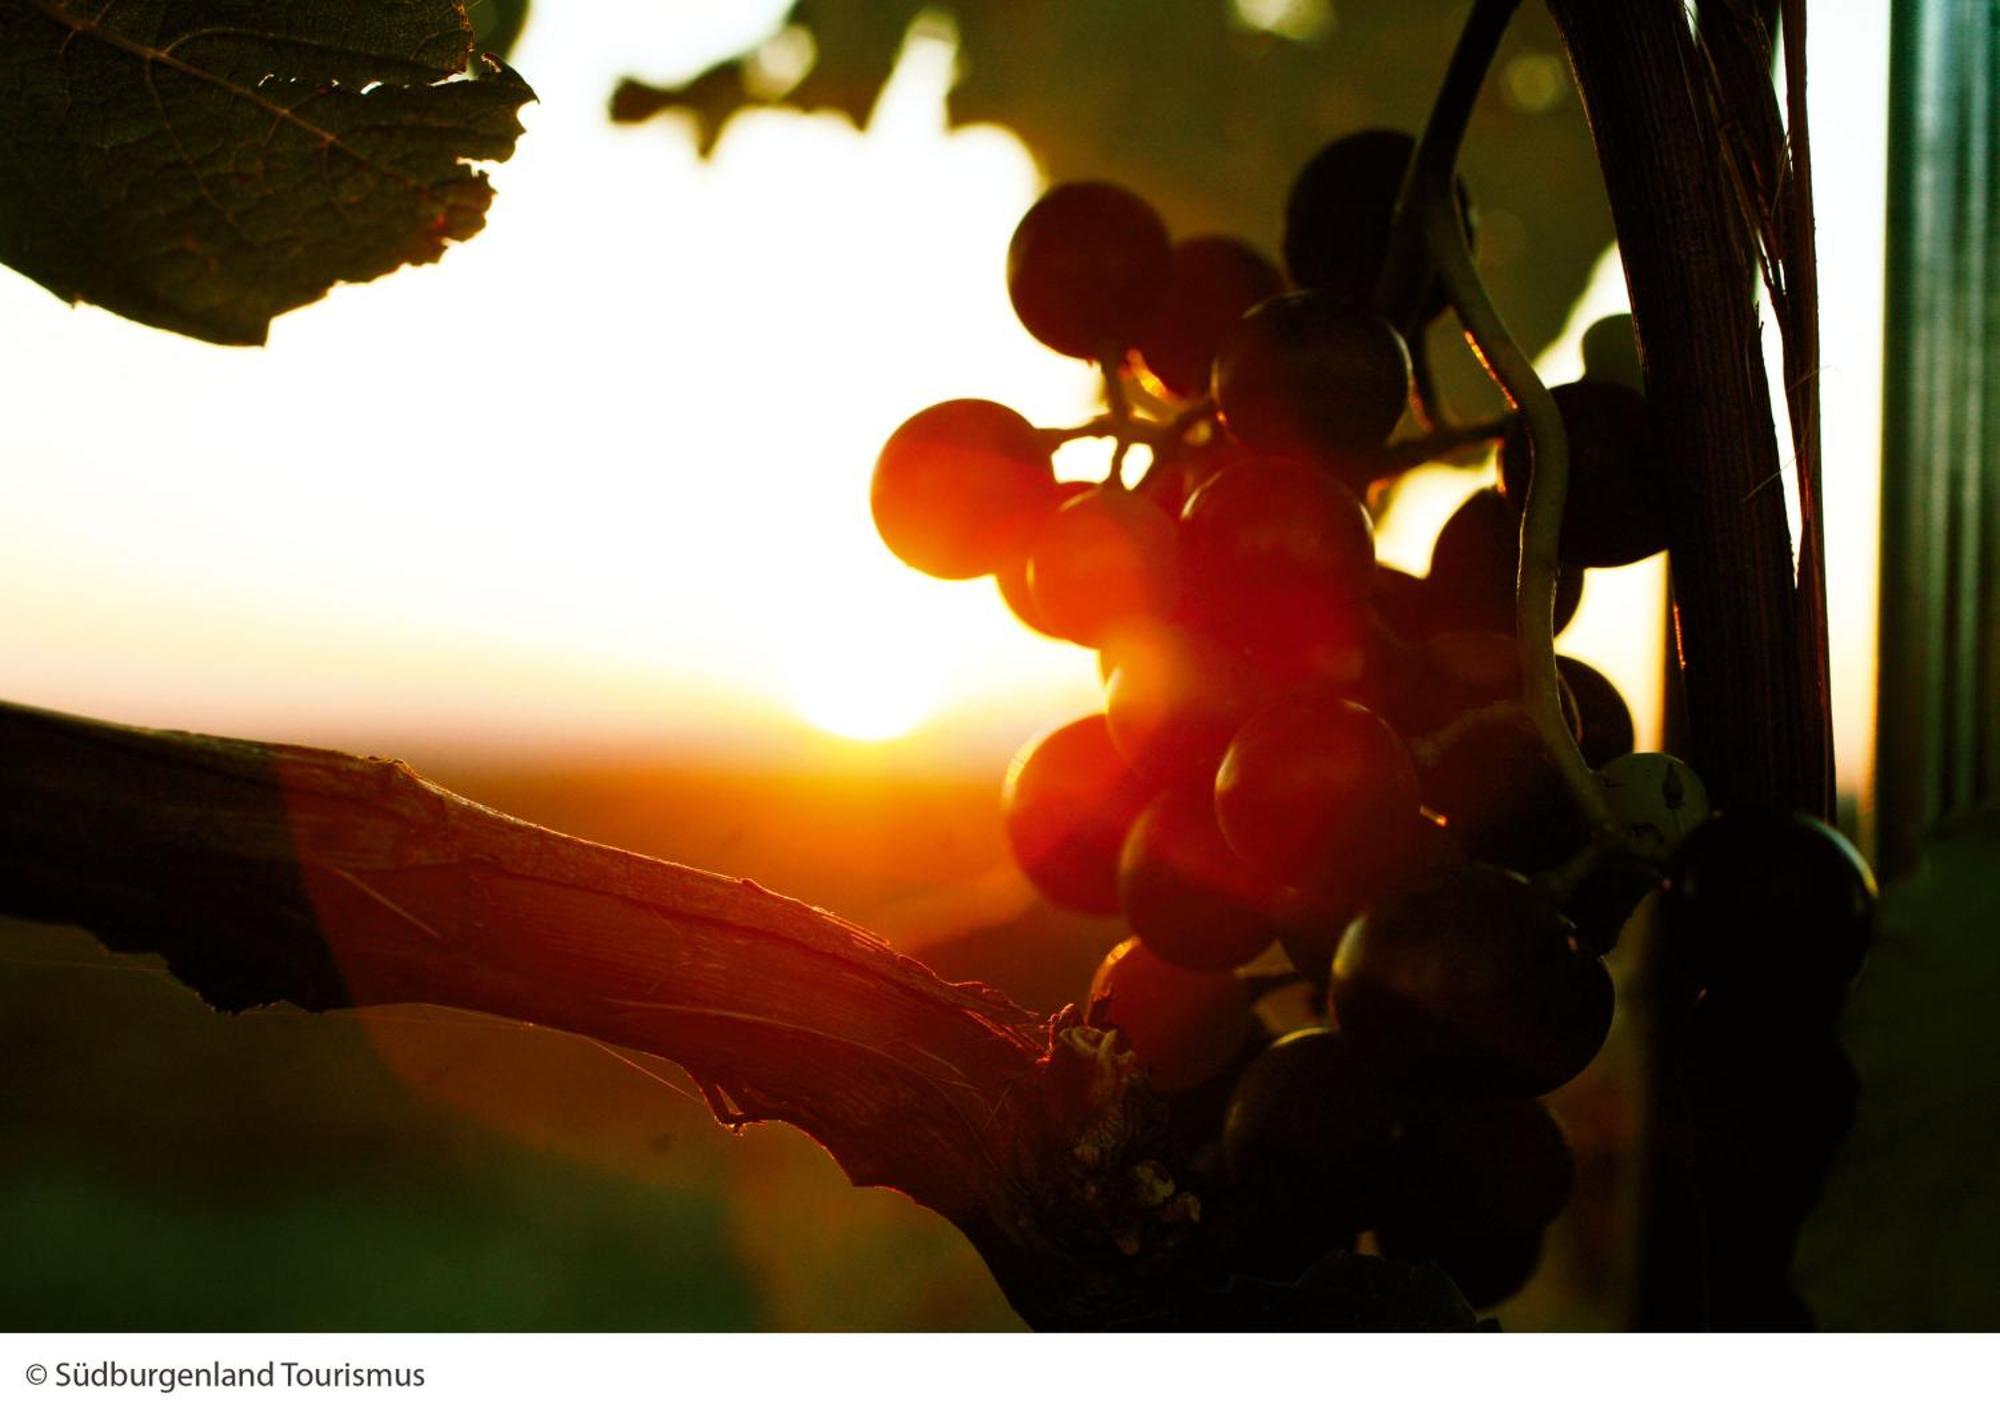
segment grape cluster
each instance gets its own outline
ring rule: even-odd
[[[1045,345],[1103,368],[1108,415],[1082,429],[1040,429],[1000,404],[967,398],[919,411],[888,438],[872,481],[874,519],[887,546],[913,567],[951,579],[991,574],[1023,624],[1098,652],[1105,708],[1030,742],[1007,771],[1001,807],[1014,858],[1043,895],[1068,909],[1124,916],[1132,936],[1107,955],[1091,986],[1090,1021],[1120,1031],[1161,1093],[1221,1100],[1203,1157],[1236,1217],[1236,1269],[1283,1278],[1369,1232],[1385,1254],[1441,1264],[1477,1304],[1497,1302],[1526,1279],[1574,1177],[1568,1143],[1540,1098],[1581,1073],[1608,1034],[1614,994],[1602,953],[1708,811],[1698,780],[1672,757],[1633,753],[1633,720],[1614,686],[1583,663],[1559,659],[1561,705],[1623,836],[1606,845],[1524,712],[1522,651],[1513,637],[1522,509],[1535,457],[1519,428],[1501,428],[1500,483],[1469,497],[1439,533],[1426,576],[1378,565],[1368,498],[1453,435],[1437,425],[1409,351],[1445,301],[1429,296],[1412,326],[1398,328],[1371,306],[1413,140],[1372,130],[1334,141],[1304,168],[1286,210],[1285,272],[1241,240],[1210,235],[1177,241],[1144,199],[1103,182],[1055,186],[1025,215],[1008,250],[1007,285],[1021,323]],[[1590,378],[1555,390],[1572,449],[1555,623],[1575,612],[1584,571],[1657,553],[1666,537],[1643,393],[1621,382]],[[1280,973],[1309,996],[1316,1024],[1272,1040],[1251,1000]],[[1111,474],[1100,484],[1057,481],[1051,454],[1079,434],[1116,438]],[[1674,887],[1682,900],[1721,888],[1718,860]],[[1152,453],[1136,486],[1120,474],[1131,445]],[[1462,185],[1457,198],[1469,234],[1477,221]]]

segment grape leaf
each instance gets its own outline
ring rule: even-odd
[[[1227,230],[1275,253],[1289,184],[1312,153],[1341,132],[1368,125],[1420,129],[1464,16],[1461,0],[1389,0],[1250,6],[1227,0],[1168,0],[1135,9],[1127,0],[948,0],[959,39],[959,77],[948,102],[954,123],[999,122],[1020,133],[1057,180],[1105,177],[1148,196],[1180,235]],[[1537,5],[1516,15],[1480,99],[1461,164],[1482,213],[1481,268],[1499,308],[1524,346],[1539,349],[1555,336],[1613,233],[1589,131],[1551,20]],[[628,78],[611,98],[613,118],[633,122],[667,109],[692,116],[706,146],[734,113],[772,101],[808,109],[831,108],[865,123],[910,31],[932,0],[797,0],[787,22],[811,32],[817,56],[809,72],[778,101],[758,98],[765,80],[753,53],[718,64],[684,84],[663,87]],[[1498,398],[1461,348],[1455,363],[1441,369],[1449,402],[1466,413],[1498,406]],[[1272,13],[1295,37],[1259,31],[1239,17],[1249,11]],[[1441,354],[1456,338],[1446,319],[1433,332],[1433,350]]]
[[[368,281],[408,263],[426,263],[482,227],[493,190],[471,161],[505,159],[521,131],[518,110],[534,93],[504,64],[472,60],[473,30],[456,0],[25,0],[0,0],[0,258],[69,302],[88,301],[139,321],[219,343],[261,344],[274,315],[320,298],[335,281]]]
[[[2000,1004],[2000,809],[1966,818],[1926,845],[1918,869],[1883,892],[1878,939],[1848,1007],[1843,1035],[1862,1082],[1856,1124],[1833,1168],[1824,1197],[1802,1232],[1795,1277],[1822,1324],[1835,1329],[1992,1330],[2000,1321],[2000,1159],[2000,1058],[1991,1041]]]

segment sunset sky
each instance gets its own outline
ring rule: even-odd
[[[1011,227],[1044,182],[1032,154],[1007,130],[944,128],[950,43],[916,40],[865,132],[834,116],[779,112],[740,117],[706,162],[679,121],[612,128],[603,101],[621,73],[674,81],[770,32],[786,8],[775,1],[659,7],[570,0],[540,7],[515,57],[540,94],[516,158],[498,169],[490,229],[431,268],[404,272],[278,319],[267,349],[219,349],[59,303],[22,278],[0,271],[0,379],[11,393],[0,448],[0,695],[130,721],[378,749],[835,750],[835,741],[915,734],[944,751],[1003,751],[1047,721],[1095,709],[1097,674],[1090,654],[1034,637],[1008,617],[990,581],[942,584],[903,568],[879,545],[868,520],[866,481],[880,439],[909,412],[946,396],[992,396],[1047,424],[1087,416],[1094,388],[1085,367],[1040,349],[1012,320],[1000,274]],[[1881,113],[1887,6],[1869,3],[1814,26],[1816,107],[1828,362],[1825,401],[1845,771],[1864,769],[1880,294]],[[1594,584],[1566,649],[1636,681],[1658,654],[1657,564]],[[1388,558],[1421,568],[1427,531],[1473,483],[1460,474],[1421,484],[1383,538]],[[1623,303],[1622,278],[1608,261],[1571,329]],[[1543,361],[1551,376],[1574,376],[1574,351],[1559,344]]]

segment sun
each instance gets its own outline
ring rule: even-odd
[[[933,719],[950,691],[943,666],[895,642],[835,636],[795,652],[786,672],[786,697],[792,710],[804,721],[822,731],[856,741],[885,741],[900,737]]]

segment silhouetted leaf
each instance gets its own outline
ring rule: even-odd
[[[2000,1005],[2000,810],[1964,821],[1925,848],[1919,869],[1883,893],[1879,938],[1848,1007],[1844,1036],[1862,1083],[1855,1127],[1834,1166],[1823,1201],[1802,1233],[1796,1281],[1824,1326],[1843,1329],[1994,1329],[2000,1320],[2000,1134],[2000,1065],[1991,1038]]]
[[[298,0],[278,6],[254,0],[128,0],[110,7],[78,0],[0,0],[0,258],[69,301],[88,300],[136,320],[221,343],[259,343],[273,315],[317,299],[336,281],[368,281],[408,263],[426,263],[481,228],[493,191],[471,161],[505,159],[521,130],[516,110],[534,94],[504,65],[472,62],[472,29],[458,0]]]
[[[1285,195],[1298,169],[1326,141],[1353,128],[1382,125],[1418,130],[1434,96],[1466,6],[1453,0],[1354,0],[1334,6],[1300,0],[1287,8],[1307,37],[1286,38],[1247,27],[1231,0],[1165,0],[1141,8],[1121,0],[955,0],[944,6],[960,33],[960,77],[950,101],[954,122],[999,122],[1019,131],[1057,179],[1105,176],[1154,200],[1180,234],[1225,230],[1277,251]],[[1523,344],[1537,349],[1555,335],[1612,231],[1589,135],[1553,26],[1537,5],[1523,8],[1503,45],[1467,138],[1463,167],[1483,215],[1481,262],[1497,303]],[[864,122],[917,15],[936,7],[923,0],[798,0],[788,21],[811,31],[817,62],[781,101],[806,108],[834,108]],[[629,122],[670,107],[694,115],[706,145],[734,112],[757,105],[757,68],[746,55],[667,90],[628,80],[613,98],[613,115]],[[1457,404],[1498,402],[1478,372],[1462,365],[1445,385]]]

